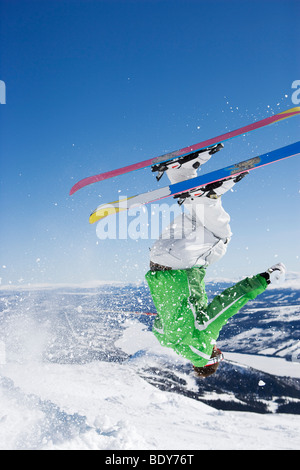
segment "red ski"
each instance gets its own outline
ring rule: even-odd
[[[195,152],[215,144],[221,143],[235,137],[266,126],[296,115],[300,114],[300,107],[295,107],[261,120],[240,128],[201,142],[161,156],[153,158],[114,170],[85,178],[76,183],[70,190],[70,195],[74,194],[75,192],[84,187],[93,183],[114,177],[149,166],[171,160],[177,157],[186,155],[192,152]]]

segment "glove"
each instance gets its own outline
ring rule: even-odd
[[[269,276],[269,282],[272,284],[278,284],[276,285],[283,283],[285,280],[286,268],[284,264],[283,263],[279,263],[269,268],[266,272]]]

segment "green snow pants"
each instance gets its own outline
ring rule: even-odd
[[[267,280],[260,275],[244,279],[215,297],[209,305],[208,303],[204,280],[206,270],[202,267],[194,267],[189,269],[160,271],[149,271],[146,276],[152,297],[158,313],[153,326],[153,333],[162,345],[171,348],[178,354],[189,360],[197,367],[204,367],[209,360],[214,346],[222,328],[227,322],[229,318],[236,314],[249,300],[253,299],[267,288]]]

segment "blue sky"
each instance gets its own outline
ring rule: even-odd
[[[190,145],[294,106],[292,83],[300,78],[299,55],[299,1],[295,0],[206,0],[118,0],[0,0],[0,79],[6,83],[6,105],[0,105],[0,198],[0,276],[2,284],[75,283],[103,280],[141,281],[148,268],[149,249],[153,240],[98,240],[95,226],[88,224],[89,213],[102,203],[156,188],[157,184],[150,170],[143,170],[83,189],[70,198],[68,194],[72,185],[81,178],[139,161]],[[233,192],[223,197],[223,205],[231,215],[233,236],[226,256],[209,270],[209,276],[234,278],[259,272],[278,261],[284,261],[290,271],[300,271],[299,226],[299,156],[253,172]],[[300,117],[296,117],[231,141],[207,165],[206,172],[288,144],[299,140]],[[159,184],[166,185],[168,180],[163,178]]]

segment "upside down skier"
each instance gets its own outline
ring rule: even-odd
[[[281,263],[271,267],[266,272],[244,279],[217,296],[208,304],[204,280],[207,267],[225,255],[231,236],[230,218],[222,206],[221,196],[229,190],[248,173],[246,173],[214,183],[180,196],[179,202],[184,204],[185,211],[174,220],[163,232],[150,251],[150,271],[145,275],[158,313],[153,326],[153,333],[163,346],[172,348],[176,353],[191,361],[196,375],[203,378],[215,373],[223,356],[216,344],[220,331],[230,317],[236,314],[247,302],[263,292],[269,284],[283,281],[285,276],[285,266]],[[183,163],[176,168],[168,167],[165,171],[172,184],[197,176],[197,169],[211,157],[212,152],[206,151],[196,155],[194,159]]]

